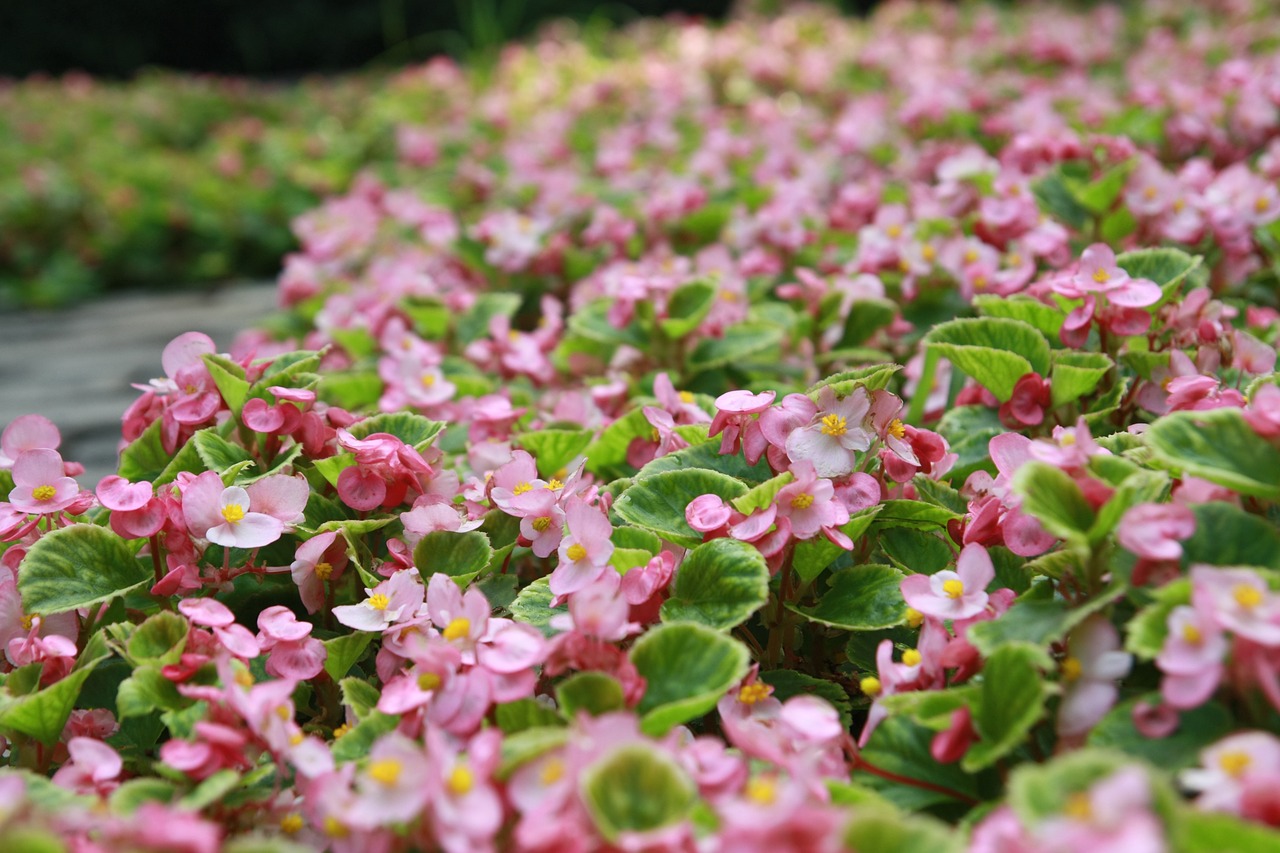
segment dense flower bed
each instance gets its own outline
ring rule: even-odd
[[[763,23],[635,30],[608,64],[560,40],[511,51],[482,91],[443,65],[424,73],[452,107],[399,130],[404,183],[366,178],[295,222],[301,246],[280,277],[281,315],[222,354],[198,331],[177,337],[125,421],[120,470],[89,491],[59,454],[56,426],[30,415],[3,431],[0,620],[7,652],[0,725],[8,744],[0,842],[91,850],[385,850],[1150,851],[1271,850],[1280,839],[1280,408],[1275,277],[1280,216],[1280,23],[1261,2],[1164,3],[1123,14],[891,5],[866,25],[810,11]]]

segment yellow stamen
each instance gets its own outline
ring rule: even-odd
[[[303,734],[300,732],[296,732],[289,736],[289,745],[297,746],[303,742],[304,738]]]
[[[650,433],[650,438],[652,442],[658,443],[661,439],[660,434],[657,428],[653,428]]]
[[[904,423],[899,419],[895,418],[890,421],[887,427],[887,433],[900,440],[904,438],[906,434]]]
[[[25,614],[21,616],[21,623],[23,630],[28,632],[32,629],[34,622],[34,616],[29,614]]]
[[[1259,196],[1254,203],[1255,211],[1261,213],[1266,211],[1270,208],[1270,203],[1269,199],[1263,196]]]
[[[803,510],[811,507],[814,502],[814,498],[811,494],[805,493],[794,496],[790,501],[791,508]]]
[[[1006,258],[1007,265],[1011,267],[1017,267],[1022,265],[1022,259],[1019,253],[1012,253]]]
[[[421,691],[431,691],[439,688],[442,683],[442,679],[437,673],[427,672],[418,676],[417,681],[417,685]]]
[[[296,813],[292,813],[287,815],[280,820],[280,828],[285,834],[292,835],[300,831],[304,826],[304,821],[301,815]]]
[[[239,504],[229,504],[221,509],[221,514],[225,521],[232,524],[242,521],[245,516],[245,510]]]
[[[317,578],[323,581],[328,580],[332,574],[333,570],[332,564],[325,562],[321,562],[316,564],[313,571]]]
[[[1185,642],[1194,645],[1200,645],[1203,641],[1203,634],[1195,625],[1188,623],[1183,625],[1182,630],[1182,636]]]
[[[961,597],[964,593],[964,585],[962,581],[958,579],[947,579],[942,585],[944,593],[948,598],[957,599]]]
[[[379,611],[384,611],[389,607],[390,601],[388,595],[381,593],[374,593],[367,600],[368,605],[373,609]]]
[[[899,262],[899,270],[903,273],[909,273],[911,270],[911,266],[910,261],[906,258],[902,258]]]
[[[1250,610],[1262,603],[1263,599],[1263,593],[1255,587],[1244,584],[1237,584],[1232,591],[1232,596],[1237,603],[1243,608]]]
[[[323,825],[323,832],[330,837],[339,839],[344,838],[349,834],[348,828],[335,817],[331,816],[327,816],[324,820]]]
[[[446,640],[457,640],[465,637],[469,634],[470,628],[470,620],[465,617],[455,617],[448,625],[442,633]]]
[[[454,767],[447,780],[446,785],[451,793],[457,796],[464,795],[470,791],[474,785],[474,775],[466,765],[461,764]]]
[[[400,761],[393,759],[384,759],[370,763],[367,774],[375,781],[385,786],[391,787],[397,784],[403,768]]]
[[[923,613],[913,608],[908,607],[906,613],[906,621],[910,627],[917,628],[923,624],[924,618]]]
[[[508,341],[513,342],[517,342],[519,339],[519,333],[515,330],[510,330],[508,333]]]
[[[686,404],[690,404],[694,402],[694,396],[691,392],[685,391],[680,391],[678,395],[681,402]]]
[[[52,500],[56,495],[56,488],[51,485],[46,484],[35,487],[32,491],[32,496],[36,501],[45,502]]]
[[[830,414],[823,417],[821,421],[822,425],[821,432],[826,435],[834,437],[843,436],[847,431],[847,419],[843,416],[835,414]]]
[[[1238,751],[1229,751],[1218,757],[1219,764],[1223,771],[1230,776],[1238,778],[1243,775],[1252,762],[1251,756],[1244,752]]]
[[[872,675],[861,679],[859,686],[862,693],[867,696],[876,696],[881,692],[882,686],[880,680]]]
[[[251,673],[246,670],[239,670],[235,676],[235,680],[238,685],[246,689],[253,686],[255,682]]]
[[[531,491],[533,487],[529,482],[523,482],[512,488],[513,495],[518,496]]]
[[[1064,813],[1071,818],[1084,821],[1090,819],[1092,815],[1092,807],[1088,795],[1082,792],[1078,792],[1069,796],[1064,806]]]
[[[903,663],[908,666],[915,666],[921,663],[921,655],[919,651],[915,649],[909,649],[903,653],[902,660]]]
[[[892,238],[898,238],[903,232],[902,226],[896,224],[890,225],[885,229],[887,235]]]
[[[532,526],[534,530],[540,533],[544,532],[549,529],[552,519],[549,517],[536,517],[532,522]]]
[[[558,490],[563,488],[564,484],[560,479],[554,478],[548,481],[545,487],[550,490]]]
[[[979,258],[978,252],[974,249],[970,248],[964,253],[963,258],[964,262],[970,264],[975,263]]]
[[[1077,440],[1074,434],[1075,433],[1067,432],[1061,435],[1060,442],[1061,446],[1066,447],[1074,446]]]
[[[735,292],[726,288],[719,291],[719,297],[723,300],[729,302],[737,302],[740,298],[738,294]]]
[[[292,716],[292,715],[288,706],[282,704],[275,707],[275,712],[278,718],[283,721],[288,721]]]
[[[332,735],[335,740],[340,738],[349,733],[353,728],[350,724],[344,723],[334,729]]]
[[[585,547],[578,543],[576,543],[567,549],[566,554],[569,560],[576,562],[585,558],[587,554]]]
[[[742,686],[739,692],[738,697],[739,702],[748,705],[753,705],[769,697],[770,693],[768,685],[760,682],[756,682]]]
[[[1157,188],[1149,186],[1144,189],[1143,193],[1143,197],[1148,200],[1156,199],[1157,193]]]
[[[565,771],[565,766],[563,761],[558,758],[552,758],[545,763],[539,775],[540,782],[544,785],[551,785],[563,778]]]
[[[989,283],[987,276],[980,274],[975,276],[972,281],[973,285],[976,290],[985,290]]]
[[[1095,282],[1100,284],[1108,281],[1110,277],[1107,271],[1102,268],[1097,268],[1093,274],[1092,277]]]
[[[758,777],[749,781],[744,792],[747,799],[760,805],[770,805],[776,800],[777,792],[777,785],[774,779],[766,777]]]
[[[433,387],[437,380],[434,374],[430,373],[422,373],[420,380],[422,385],[427,388]]]
[[[926,244],[921,247],[921,255],[924,260],[931,263],[936,257],[936,250],[932,245]]]
[[[1072,656],[1068,656],[1061,662],[1061,670],[1063,679],[1068,682],[1073,682],[1079,679],[1082,674],[1082,665],[1079,659]]]
[[[1180,198],[1173,201],[1172,208],[1176,214],[1176,212],[1180,212],[1184,208],[1186,203],[1184,199]]]

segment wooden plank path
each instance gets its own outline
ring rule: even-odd
[[[163,375],[160,355],[165,345],[181,332],[196,330],[210,334],[221,351],[226,351],[237,333],[258,323],[275,308],[275,289],[273,283],[235,284],[214,290],[171,293],[133,293],[110,296],[57,311],[0,311],[0,429],[22,414],[39,413],[51,419],[62,430],[62,457],[84,463],[87,472],[78,479],[82,487],[93,488],[100,478],[115,471],[122,413],[141,393],[129,386]]]

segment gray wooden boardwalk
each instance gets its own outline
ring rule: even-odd
[[[93,488],[101,477],[115,471],[121,415],[140,393],[129,386],[162,375],[161,353],[165,345],[181,332],[196,330],[208,333],[223,352],[237,333],[260,323],[275,307],[275,287],[270,283],[232,285],[206,292],[144,293],[117,295],[55,311],[0,311],[0,430],[20,414],[39,413],[51,419],[62,430],[62,457],[83,463],[87,472],[78,480],[83,487]]]

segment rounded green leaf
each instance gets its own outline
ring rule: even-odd
[[[1039,520],[1047,532],[1064,539],[1082,539],[1093,526],[1095,519],[1094,512],[1075,481],[1060,469],[1043,462],[1031,461],[1020,467],[1013,479],[1013,489],[1022,499],[1022,510]]]
[[[1044,652],[1034,646],[1010,643],[997,649],[985,663],[979,704],[974,713],[974,725],[980,737],[961,761],[961,769],[972,772],[991,765],[1020,745],[1045,711],[1045,702],[1053,687],[1044,680],[1039,667],[1043,662]]]
[[[1280,449],[1256,434],[1237,409],[1225,408],[1209,411],[1175,412],[1158,419],[1145,434],[1146,441],[1158,460],[1179,471],[1206,479],[1247,495],[1275,500],[1280,498]]]
[[[520,591],[510,606],[512,617],[517,621],[532,625],[548,637],[556,632],[549,624],[552,617],[559,613],[568,613],[567,604],[563,604],[553,609],[550,604],[554,597],[550,591],[548,579],[544,577],[534,581]]]
[[[139,587],[153,579],[152,567],[137,559],[125,541],[109,529],[89,524],[74,524],[51,532],[32,545],[20,565],[18,585],[25,609],[32,614],[49,615],[96,604]]]
[[[460,584],[465,585],[489,565],[494,553],[487,536],[478,530],[459,532],[440,530],[426,534],[414,549],[414,561],[424,579],[436,573],[443,573],[458,580]]]
[[[901,624],[906,617],[906,605],[899,589],[905,574],[889,565],[857,565],[834,572],[828,589],[822,593],[815,605],[808,607],[788,604],[788,608],[812,621],[845,630],[862,631],[885,629]]]
[[[557,702],[562,712],[566,717],[573,718],[580,710],[592,716],[623,709],[625,705],[622,687],[618,680],[602,672],[587,671],[575,674],[557,686],[555,691]]]
[[[959,369],[987,388],[1002,401],[1009,400],[1018,378],[1033,371],[1043,376],[1048,373],[1050,361],[1050,344],[1036,328],[1019,320],[997,317],[957,319],[934,327],[924,338],[924,342],[949,360]]]
[[[728,501],[745,494],[748,489],[741,481],[712,470],[695,468],[662,472],[636,481],[619,496],[613,507],[614,513],[624,521],[655,533],[663,539],[687,548],[693,548],[702,542],[702,535],[690,528],[685,518],[685,510],[689,503],[702,494],[715,494]]]
[[[744,622],[768,600],[769,571],[764,558],[753,545],[728,538],[720,538],[700,545],[688,554],[677,571],[670,598],[660,607],[663,622],[687,621],[700,623],[716,629],[727,630]]]
[[[722,695],[745,676],[749,665],[749,652],[741,643],[708,627],[693,623],[670,623],[651,629],[634,644],[629,654],[630,660],[646,681],[646,692],[637,708],[643,715],[641,728],[650,735],[661,735],[672,727],[699,717],[711,710]]]
[[[696,801],[696,788],[687,775],[671,757],[646,745],[634,744],[618,748],[586,769],[580,778],[579,791],[595,825],[605,839],[614,841],[623,833],[641,833],[672,825],[687,818]]]
[[[785,332],[781,327],[766,323],[746,322],[724,329],[723,337],[703,337],[689,355],[685,365],[691,374],[740,362],[747,357],[757,355],[781,342]]]

